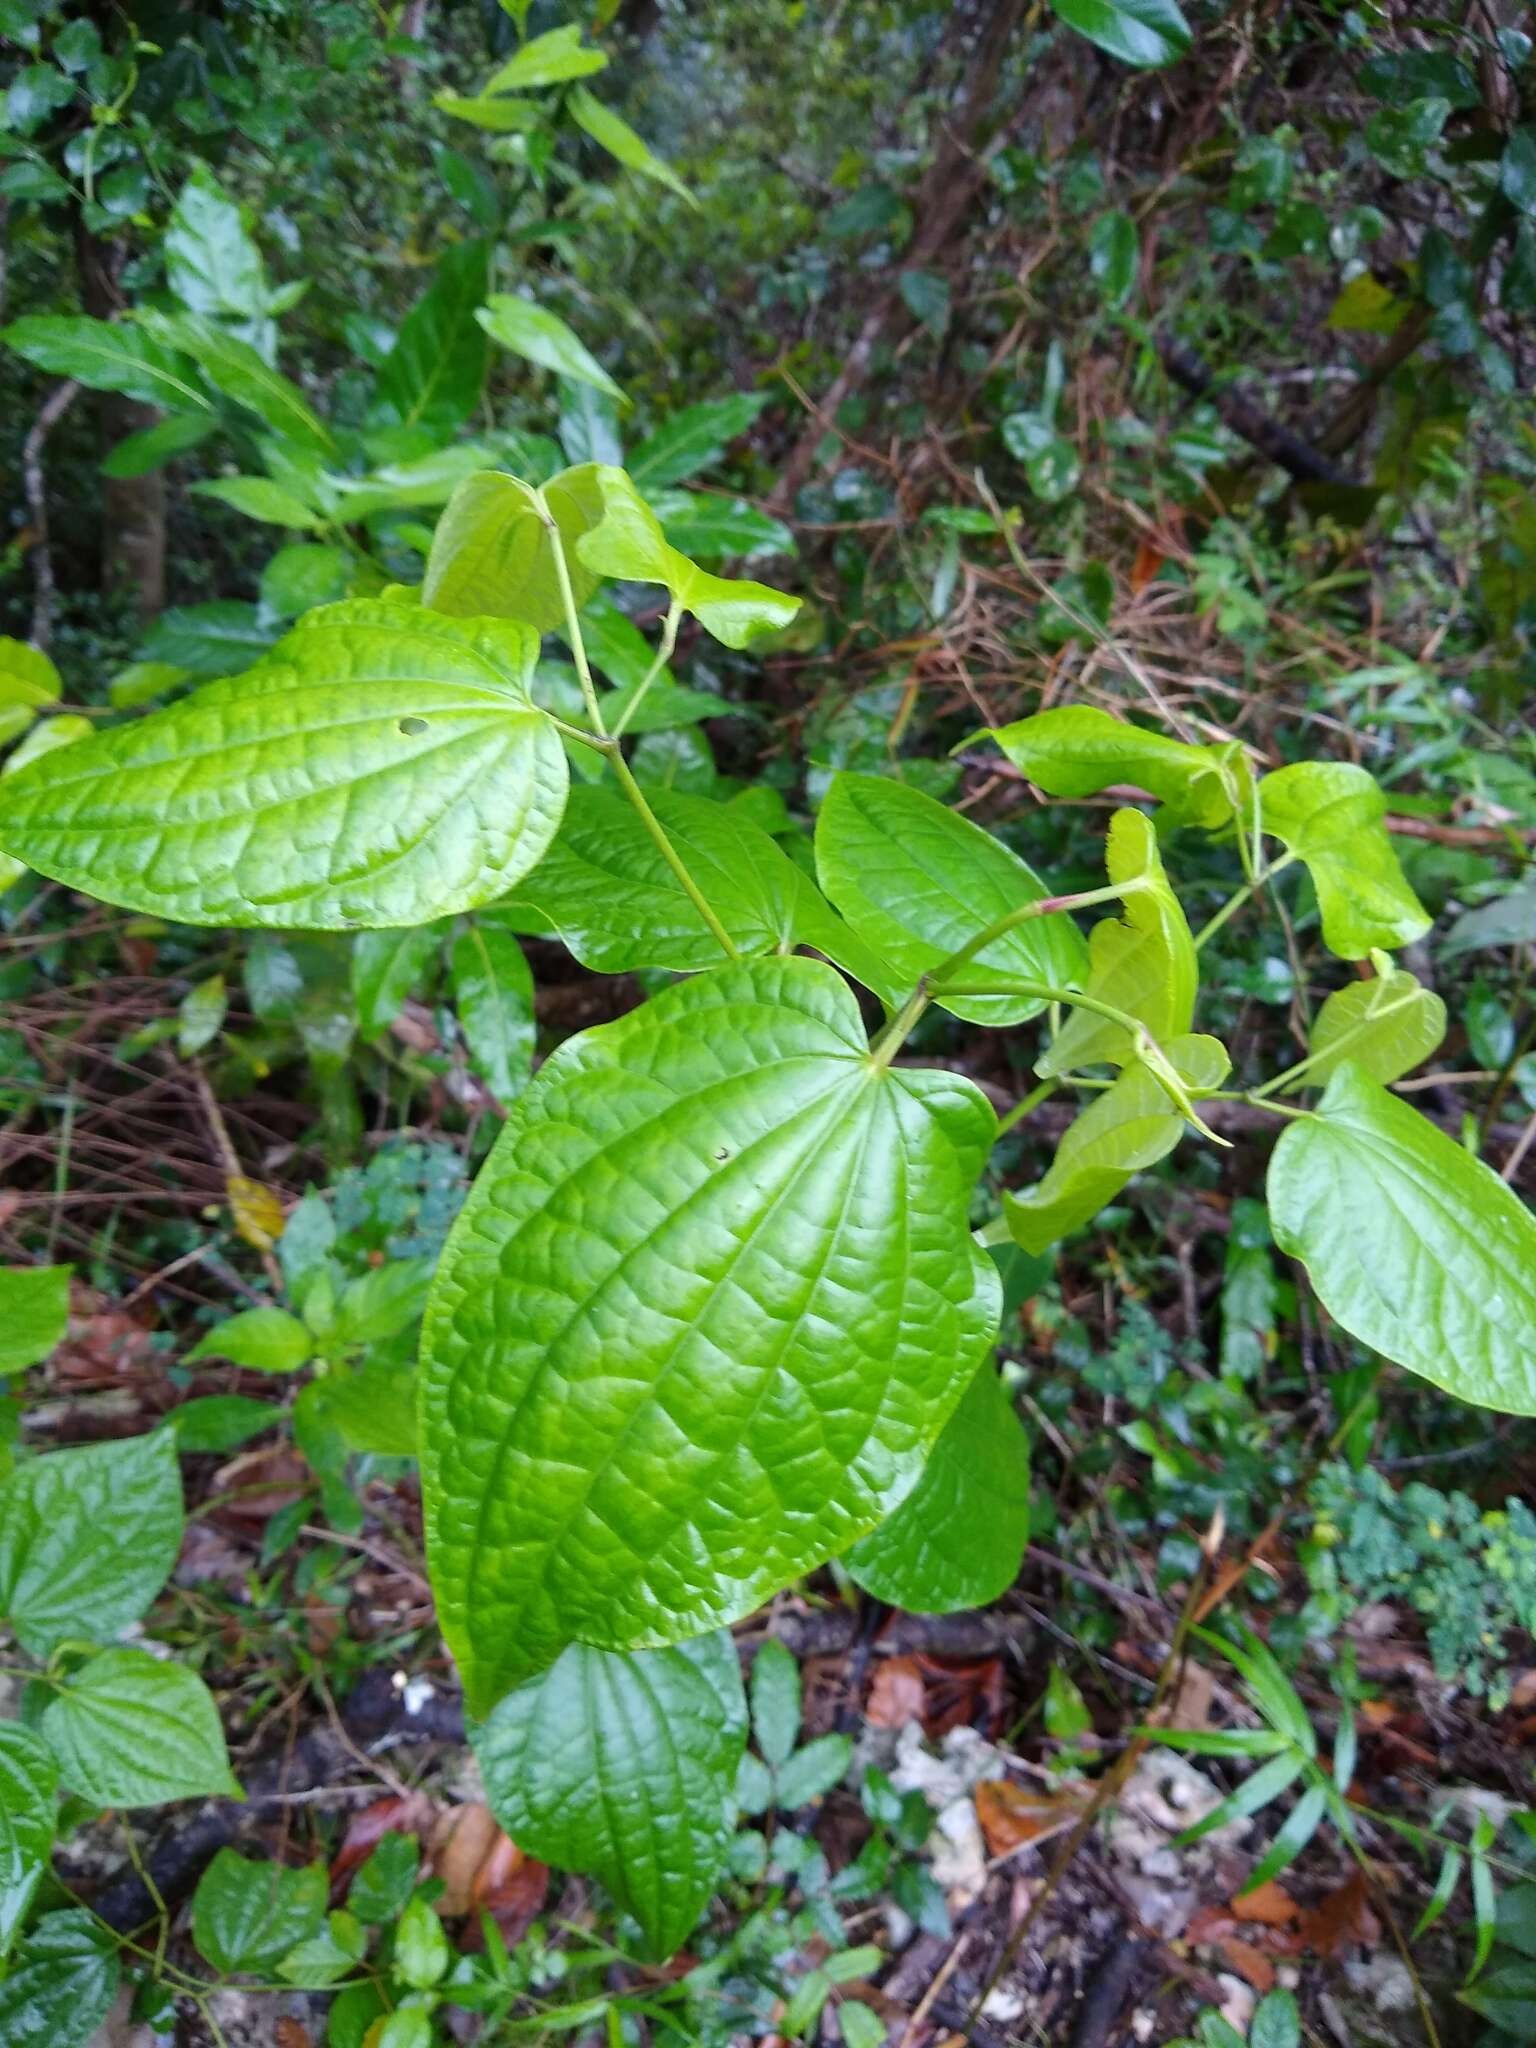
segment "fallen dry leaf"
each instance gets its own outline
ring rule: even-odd
[[[1085,1794],[1078,1790],[1035,1793],[1006,1779],[980,1782],[974,1790],[977,1813],[989,1854],[997,1857],[1056,1834],[1070,1826],[1082,1815]]]
[[[301,2022],[289,2015],[276,2020],[274,2031],[275,2048],[311,2048],[311,2038],[308,2031]]]
[[[915,1659],[908,1656],[896,1656],[885,1661],[877,1668],[869,1690],[865,1716],[871,1726],[900,1729],[912,1720],[922,1721],[926,1700],[926,1691],[921,1671]]]
[[[1236,1921],[1274,1927],[1285,1926],[1299,1917],[1302,1910],[1296,1900],[1276,1881],[1268,1880],[1252,1890],[1234,1897],[1230,1903],[1230,1914]]]
[[[517,1849],[485,1805],[471,1802],[440,1815],[430,1837],[431,1866],[445,1886],[439,1910],[451,1916],[489,1911],[509,1944],[519,1940],[543,1904],[550,1876],[546,1866]]]
[[[1216,1946],[1229,1967],[1256,1991],[1263,1995],[1275,1987],[1277,1973],[1275,1967],[1267,1955],[1250,1943],[1232,1936],[1225,1936],[1216,1941]]]
[[[340,1847],[331,1864],[332,1904],[341,1903],[354,1872],[368,1857],[384,1835],[393,1832],[421,1837],[432,1827],[436,1810],[432,1801],[425,1794],[415,1794],[408,1798],[394,1796],[378,1800],[353,1816],[347,1827]]]
[[[236,1231],[243,1240],[259,1251],[271,1251],[284,1228],[285,1217],[281,1200],[274,1190],[245,1176],[232,1174],[226,1177],[226,1190]]]
[[[1373,1946],[1382,1938],[1380,1925],[1370,1905],[1368,1884],[1364,1873],[1357,1870],[1344,1883],[1303,1916],[1294,1938],[1298,1946],[1326,1958],[1334,1957],[1343,1949],[1355,1946]]]

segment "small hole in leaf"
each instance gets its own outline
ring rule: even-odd
[[[428,721],[424,718],[417,716],[405,716],[398,721],[398,729],[401,734],[409,736],[415,736],[427,731]]]
[[[714,1157],[717,1162],[722,1163],[726,1162],[730,1156],[730,1149],[725,1146],[720,1146],[714,1153]]]

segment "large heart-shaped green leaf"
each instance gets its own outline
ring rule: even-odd
[[[1189,1031],[1198,984],[1198,961],[1187,921],[1168,881],[1149,820],[1140,812],[1127,809],[1114,814],[1108,836],[1106,859],[1108,878],[1125,891],[1123,917],[1101,920],[1089,935],[1090,965],[1083,992],[1136,1018],[1160,1044]],[[1126,1028],[1089,1010],[1076,1009],[1035,1067],[1042,1076],[1056,1076],[1090,1064],[1123,1062],[1132,1048]]]
[[[1001,1597],[1017,1575],[1030,1527],[1028,1439],[991,1362],[982,1365],[939,1438],[916,1486],[889,1519],[847,1552],[844,1562],[857,1583],[878,1599],[911,1612],[943,1613],[986,1604]]]
[[[920,791],[879,776],[839,773],[824,798],[816,830],[816,865],[823,888],[856,933],[871,945],[892,968],[887,996],[909,994],[918,979],[1000,917],[1050,893],[1026,863],[984,830]],[[936,1000],[962,1018],[1000,1026],[1038,1015],[1045,1005],[1039,997],[967,994],[968,987],[1007,985],[1010,979],[1076,985],[1087,970],[1087,949],[1070,916],[1055,914],[1027,921],[992,944],[943,987]]]
[[[691,1933],[720,1876],[735,1822],[734,1785],[746,1735],[746,1708],[737,1655],[729,1635],[717,1633],[675,1646],[623,1655],[573,1643],[545,1675],[507,1695],[473,1737],[489,1804],[506,1831],[526,1852],[563,1869],[595,1874],[642,1927],[651,1954],[669,1956]]]
[[[566,621],[564,596],[547,520],[558,527],[574,604],[580,606],[597,587],[599,575],[583,565],[575,544],[603,515],[595,463],[565,469],[539,489],[501,471],[481,471],[462,481],[450,497],[435,532],[422,587],[423,603],[446,614],[467,617],[492,616],[520,620],[543,632]]]
[[[1036,1254],[1088,1222],[1116,1196],[1132,1176],[1172,1152],[1186,1126],[1163,1084],[1142,1061],[1132,1061],[1068,1128],[1042,1181],[1021,1195],[1003,1194],[1004,1213],[1015,1243]],[[1180,1080],[1193,1091],[1218,1088],[1231,1066],[1225,1048],[1213,1037],[1194,1033],[1170,1040],[1163,1048]]]
[[[1135,725],[1090,706],[1063,706],[988,732],[1008,757],[1045,793],[1066,798],[1081,798],[1121,783],[1145,789],[1167,807],[1172,821],[1216,828],[1249,805],[1253,781],[1240,747],[1232,745],[1193,745]]]
[[[121,1972],[111,1936],[82,1908],[46,1914],[20,1948],[14,1964],[0,1986],[0,2037],[8,2048],[82,2048],[105,2019],[116,1995]]]
[[[107,1639],[143,1613],[167,1579],[179,1549],[183,1524],[182,1494],[174,1441],[167,1431],[139,1437],[47,1453],[21,1464],[0,1486],[0,1610],[24,1647],[41,1658],[66,1639]]]
[[[1347,762],[1315,761],[1288,766],[1264,777],[1259,787],[1263,829],[1279,839],[1307,865],[1316,891],[1325,944],[1342,958],[1363,958],[1373,950],[1406,946],[1427,932],[1432,921],[1405,879],[1382,819],[1386,809],[1385,794],[1367,770]]]
[[[663,992],[643,1009],[565,1042],[520,1097],[455,1227],[434,1285],[422,1345],[422,1465],[433,1575],[444,1633],[460,1664],[472,1712],[484,1713],[506,1688],[546,1668],[572,1640],[615,1649],[668,1643],[733,1619],[879,1522],[908,1491],[996,1327],[998,1276],[966,1230],[970,1192],[996,1128],[994,1114],[974,1086],[949,1074],[883,1067],[871,1059],[853,994],[832,968],[801,957],[721,967]]]
[[[1274,1235],[1282,1250],[1303,1260],[1319,1297],[1334,1319],[1358,1340],[1468,1402],[1510,1413],[1536,1415],[1536,1218],[1498,1175],[1355,1065],[1344,1063],[1333,1076],[1316,1112],[1289,1124],[1275,1148],[1266,1182]]]
[[[388,600],[354,600],[313,612],[248,674],[220,681],[141,721],[104,731],[9,778],[0,797],[0,846],[45,875],[114,902],[188,923],[314,928],[414,925],[494,899],[532,867],[555,836],[569,775],[559,736],[526,693],[537,645],[528,629],[490,620],[452,621]]]
[[[268,1971],[294,1946],[317,1932],[325,1919],[329,1887],[324,1861],[293,1869],[271,1860],[253,1861],[226,1847],[220,1849],[200,1878],[192,1902],[192,1934],[199,1953],[220,1973]]]

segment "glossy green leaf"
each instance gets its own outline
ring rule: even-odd
[[[238,476],[203,480],[190,486],[192,493],[218,500],[251,519],[295,530],[317,530],[322,523],[314,511],[291,493],[267,478],[254,476]]]
[[[102,732],[8,781],[0,798],[0,847],[52,878],[132,908],[190,923],[322,928],[417,925],[497,896],[538,860],[558,828],[569,774],[559,738],[526,696],[536,645],[527,629],[485,620],[460,623],[386,601],[359,600],[312,612],[249,674],[209,686],[140,722]]]
[[[815,854],[821,887],[855,932],[872,946],[890,968],[887,998],[908,995],[920,977],[1000,917],[1049,893],[1027,864],[985,830],[919,791],[881,776],[840,773],[830,783],[817,820]],[[1012,979],[1076,985],[1087,970],[1087,948],[1069,916],[1053,914],[1026,922],[994,942],[937,993],[942,1007],[973,1021],[1004,1026],[1039,1015],[1045,1004],[1033,995],[970,994],[974,987],[1005,985]]]
[[[394,1259],[371,1269],[346,1285],[338,1304],[333,1334],[340,1344],[363,1346],[383,1342],[405,1331],[422,1316],[434,1264],[430,1257],[422,1255]]]
[[[1106,862],[1109,879],[1125,891],[1122,917],[1102,919],[1089,934],[1090,962],[1084,992],[1137,1018],[1157,1042],[1164,1045],[1189,1031],[1198,983],[1198,958],[1184,914],[1167,880],[1151,824],[1141,812],[1127,809],[1115,812],[1108,834]],[[1089,1011],[1076,1008],[1035,1066],[1041,1076],[1056,1076],[1093,1063],[1123,1063],[1131,1050],[1126,1029]]]
[[[666,541],[685,555],[706,560],[751,559],[762,554],[792,555],[797,551],[792,532],[784,523],[747,502],[698,493],[671,490],[655,492],[653,508],[661,522]]]
[[[1308,1048],[1316,1060],[1296,1087],[1320,1086],[1348,1059],[1376,1081],[1389,1084],[1422,1063],[1442,1044],[1447,1026],[1445,1005],[1436,993],[1421,986],[1415,977],[1379,954],[1376,974],[1369,980],[1352,982],[1328,996],[1313,1025]]]
[[[14,1721],[0,1722],[0,1959],[8,1953],[26,1917],[40,1879],[48,1865],[55,1832],[57,1773],[51,1754],[36,1733]]]
[[[358,1029],[365,1043],[376,1042],[399,1017],[408,997],[422,991],[428,973],[442,946],[444,931],[439,924],[359,933],[353,942],[351,985],[357,1008]]]
[[[1295,764],[1265,776],[1260,786],[1263,829],[1279,839],[1306,864],[1316,891],[1326,945],[1342,958],[1363,958],[1373,950],[1404,947],[1423,935],[1432,922],[1405,879],[1382,819],[1386,808],[1385,794],[1367,770],[1346,762],[1318,761]]]
[[[651,1646],[730,1621],[882,1520],[908,1491],[996,1328],[1000,1283],[966,1229],[969,1194],[996,1125],[983,1096],[954,1075],[874,1065],[852,994],[832,969],[804,958],[726,966],[667,989],[641,1010],[564,1042],[519,1099],[456,1225],[437,1275],[422,1344],[423,1484],[439,1613],[474,1712],[549,1664],[573,1639],[612,1649]]]
[[[609,61],[602,51],[582,46],[582,28],[571,22],[529,39],[486,83],[484,92],[493,94],[527,90],[580,78],[604,69]]]
[[[170,415],[151,426],[127,435],[118,441],[99,465],[100,473],[114,479],[130,479],[153,473],[178,456],[201,444],[218,430],[219,421],[211,410]]]
[[[1251,801],[1252,777],[1241,749],[1233,745],[1192,745],[1134,725],[1086,705],[1052,709],[1002,728],[987,729],[1009,759],[1047,794],[1077,799],[1119,784],[1145,789],[1167,807],[1171,821],[1215,829],[1230,820],[1236,811],[1246,812]]]
[[[441,1979],[448,1967],[452,1954],[441,1920],[425,1899],[417,1896],[408,1903],[396,1928],[393,1955],[394,1968],[407,1985],[416,1990],[428,1990]]]
[[[797,1811],[821,1799],[842,1781],[847,1772],[853,1751],[852,1737],[841,1733],[831,1733],[816,1738],[799,1749],[780,1767],[775,1778],[775,1804],[785,1813]]]
[[[211,413],[210,401],[196,383],[194,371],[181,354],[156,342],[138,326],[75,316],[32,315],[21,318],[0,331],[0,339],[35,366],[51,374],[73,379],[91,389],[116,391],[142,402],[181,412]]]
[[[103,2022],[116,1997],[120,1976],[117,1950],[110,1936],[84,1908],[47,1913],[22,1944],[8,1974],[0,1983],[0,2037],[8,2048],[83,2048]]]
[[[245,225],[241,209],[205,167],[199,165],[183,186],[165,229],[163,248],[167,279],[172,292],[191,313],[241,321],[253,342],[269,335],[269,295],[262,255]]]
[[[1173,62],[1190,48],[1191,31],[1175,0],[1051,0],[1052,9],[1062,22],[1111,55],[1136,68],[1157,68]]]
[[[474,316],[486,297],[489,280],[489,249],[484,241],[450,246],[439,259],[433,282],[402,322],[396,340],[378,371],[374,394],[377,415],[403,427],[422,427],[436,434],[447,434],[471,417],[480,401],[488,359],[488,337]]]
[[[360,1922],[349,1911],[330,1912],[322,1929],[295,1946],[278,1964],[276,1974],[288,1983],[310,1990],[324,1989],[350,1975],[366,1951],[366,1933]]]
[[[203,604],[170,608],[160,615],[144,641],[144,653],[149,659],[141,666],[209,679],[235,675],[262,657],[272,646],[276,629],[259,619],[256,607],[239,600],[214,600]]]
[[[218,1851],[198,1882],[192,1901],[192,1935],[200,1955],[221,1973],[266,1973],[290,1949],[320,1929],[325,1917],[330,1883],[323,1861],[294,1869],[274,1861],[254,1861],[225,1846]]]
[[[584,87],[577,86],[567,100],[568,110],[577,123],[605,150],[626,168],[638,175],[663,185],[691,204],[697,203],[688,188],[669,165],[655,155],[634,129],[610,108],[599,101]]]
[[[352,572],[352,560],[343,548],[311,543],[296,543],[280,548],[263,569],[259,590],[262,607],[275,618],[289,620],[315,607],[339,601],[348,594]]]
[[[510,932],[476,923],[455,940],[450,957],[455,1006],[473,1067],[503,1106],[512,1103],[528,1082],[537,1035],[533,979],[522,949]]]
[[[434,104],[443,111],[489,132],[505,134],[524,132],[540,127],[543,118],[538,104],[531,100],[495,95],[466,96],[445,92],[434,94]]]
[[[271,364],[250,343],[211,320],[194,314],[172,315],[144,311],[139,322],[157,342],[194,360],[204,377],[222,394],[258,417],[275,432],[321,451],[331,450],[331,435],[297,387]]]
[[[693,615],[715,639],[734,649],[743,649],[761,635],[782,630],[791,622],[800,608],[800,599],[744,579],[720,578],[700,568],[668,543],[659,522],[624,470],[600,465],[595,472],[603,507],[602,520],[576,542],[577,557],[592,571],[619,579],[662,584],[682,610]]]
[[[42,1732],[59,1763],[61,1779],[69,1788],[98,1806],[149,1806],[176,1799],[241,1795],[232,1773],[216,1704],[205,1682],[186,1666],[162,1661],[141,1648],[103,1650],[69,1678],[43,1711]]]
[[[71,1266],[0,1267],[0,1374],[19,1372],[45,1359],[63,1338],[68,1328]]]
[[[168,1578],[180,1546],[183,1522],[181,1487],[174,1443],[167,1433],[160,1431],[130,1439],[49,1452],[18,1465],[0,1486],[0,1616],[7,1616],[18,1641],[35,1656],[45,1657],[65,1639],[106,1639],[140,1617]]]
[[[1117,1196],[1132,1176],[1172,1152],[1187,1126],[1162,1084],[1142,1061],[1132,1059],[1109,1088],[1098,1095],[1066,1130],[1044,1179],[1022,1195],[1003,1194],[1004,1213],[1016,1244],[1035,1254],[1089,1222]],[[1220,1087],[1231,1065],[1225,1050],[1215,1038],[1197,1034],[1177,1037],[1163,1046],[1178,1075],[1193,1092]]]
[[[505,294],[493,294],[475,316],[492,341],[518,356],[561,377],[589,383],[617,399],[623,399],[623,391],[560,316],[533,299]]]
[[[34,724],[9,755],[0,771],[0,777],[13,775],[32,761],[40,759],[64,746],[71,745],[88,736],[94,729],[92,721],[86,716],[66,713],[53,715]]]
[[[0,636],[0,745],[27,731],[39,711],[57,702],[63,689],[57,668],[47,655],[29,643]]]
[[[1338,1323],[1361,1342],[1466,1401],[1512,1414],[1536,1414],[1536,1218],[1499,1176],[1360,1069],[1346,1062],[1335,1072],[1316,1112],[1287,1125],[1271,1159],[1267,1189],[1276,1243],[1304,1262],[1319,1299]]]
[[[314,1354],[311,1334],[300,1320],[279,1307],[265,1306],[238,1312],[212,1329],[185,1355],[188,1364],[211,1357],[225,1359],[250,1370],[275,1373],[298,1371]]]
[[[584,566],[576,547],[580,537],[603,516],[597,465],[588,464],[565,470],[539,489],[503,472],[482,470],[456,487],[437,526],[422,585],[423,603],[453,616],[492,616],[522,620],[542,633],[565,622],[565,607],[545,515],[557,522],[575,603],[580,606],[597,586],[598,576]]]
[[[413,1892],[420,1869],[420,1847],[414,1834],[386,1833],[353,1877],[347,1892],[348,1909],[365,1924],[375,1926],[394,1922]]]
[[[408,1368],[385,1361],[370,1361],[357,1368],[334,1367],[302,1389],[295,1406],[296,1421],[338,1435],[346,1451],[369,1452],[384,1456],[415,1457],[417,1450],[415,1374]]]
[[[226,1452],[277,1426],[284,1418],[284,1410],[274,1403],[242,1395],[212,1395],[181,1402],[166,1415],[165,1423],[174,1434],[178,1449],[183,1452]]]
[[[749,430],[768,401],[767,393],[749,392],[697,403],[675,413],[635,448],[626,465],[633,480],[647,495],[687,480],[720,462],[730,443]]]
[[[764,1643],[753,1660],[751,1678],[752,1729],[756,1744],[768,1766],[777,1769],[792,1755],[801,1729],[802,1694],[801,1673],[792,1652],[772,1637]]]
[[[548,855],[512,898],[512,923],[519,905],[536,909],[540,928],[556,930],[574,956],[594,971],[617,974],[648,966],[683,971],[718,965],[722,951],[628,800],[612,789],[574,788],[560,832]],[[807,878],[766,833],[711,799],[658,790],[650,798],[664,829],[737,947],[748,956],[810,944],[834,956],[844,948],[836,920]]]
[[[1028,1439],[991,1361],[983,1364],[942,1432],[914,1489],[889,1519],[847,1553],[843,1561],[856,1582],[875,1598],[914,1613],[942,1613],[983,1606],[1001,1597],[1017,1576],[1030,1527]]]
[[[640,1925],[650,1954],[666,1957],[679,1947],[697,1924],[723,1868],[735,1821],[734,1782],[746,1732],[745,1704],[735,1648],[728,1636],[718,1633],[671,1647],[620,1655],[573,1643],[544,1676],[508,1694],[477,1733],[474,1744],[492,1811],[519,1846],[548,1863],[597,1876]]]

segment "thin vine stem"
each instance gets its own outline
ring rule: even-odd
[[[635,714],[674,652],[682,615],[681,605],[674,599],[665,617],[659,645],[654,659],[616,721],[611,736],[615,739],[621,738],[631,723]]]
[[[998,940],[1027,922],[1049,915],[1073,911],[1120,899],[1134,889],[1134,885],[1111,884],[1097,889],[1037,899],[1017,907],[996,919],[930,971],[926,978],[932,988],[942,987],[975,958]]]

